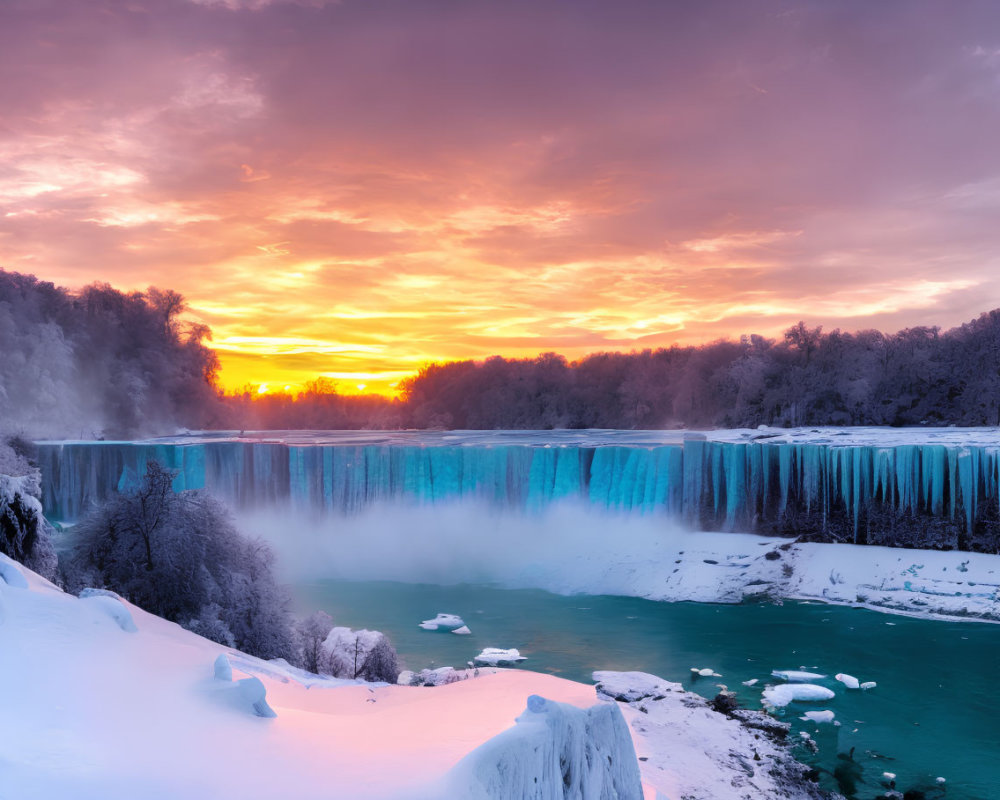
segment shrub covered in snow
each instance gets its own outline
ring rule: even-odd
[[[317,611],[308,617],[296,621],[294,628],[296,655],[296,663],[304,669],[317,674],[332,674],[329,662],[329,655],[323,646],[326,639],[334,625],[332,618],[323,611]]]
[[[240,536],[223,504],[202,491],[174,492],[171,486],[174,475],[157,462],[151,462],[144,477],[112,497],[75,527],[75,547],[67,576],[72,589],[90,585],[112,589],[140,607],[218,642],[263,658],[285,657],[294,660],[287,593],[274,581],[272,552],[266,544]]]
[[[57,571],[57,558],[50,539],[50,527],[44,518],[39,500],[40,492],[40,472],[26,459],[24,454],[5,442],[0,442],[0,552],[18,561],[47,578],[55,579]]]
[[[321,647],[323,659],[321,672],[340,678],[360,678],[367,681],[382,681],[395,684],[400,673],[397,654],[387,637],[379,631],[361,630],[355,631],[346,627],[333,627]]]

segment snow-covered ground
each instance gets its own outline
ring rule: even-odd
[[[562,593],[617,594],[666,601],[688,601],[734,603],[757,596],[779,599],[817,600],[915,616],[1000,621],[1000,555],[952,551],[938,551],[843,544],[799,543],[786,539],[748,534],[674,531],[661,537],[654,561],[645,548],[570,555],[560,564],[538,566],[510,583],[535,586]]]
[[[493,798],[562,798],[566,785],[578,800],[617,797],[803,798],[817,796],[804,791],[771,793],[771,761],[780,759],[794,772],[794,762],[740,724],[708,709],[700,698],[649,675],[635,684],[644,690],[628,698],[649,704],[648,710],[623,706],[628,728],[617,707],[589,686],[534,672],[482,669],[477,676],[433,688],[363,684],[318,677],[278,662],[264,662],[216,644],[151,615],[104,591],[76,599],[0,554],[0,799],[5,800],[64,797],[100,800],[193,797],[238,798],[308,797]],[[608,672],[597,677],[607,687],[635,681]],[[715,783],[743,787],[739,792],[717,793]],[[765,756],[752,779],[754,752]],[[642,787],[632,742],[641,754]],[[748,795],[748,785],[762,790]]]
[[[582,709],[598,702],[592,687],[533,672],[481,670],[480,677],[432,689],[363,684],[319,678],[279,664],[264,662],[217,645],[106,594],[76,599],[0,554],[4,567],[0,583],[0,797],[4,800],[68,797],[106,800],[144,798],[404,797],[440,797],[442,781],[459,760],[510,727],[534,694]],[[226,653],[233,681],[218,679],[218,656]],[[260,690],[276,717],[261,716]],[[611,742],[604,745],[617,758],[632,755]],[[476,761],[476,775],[489,774],[489,765]],[[516,747],[517,728],[506,741]]]
[[[824,798],[828,796],[804,778],[805,767],[790,757],[786,749],[774,740],[787,734],[788,726],[757,711],[739,710],[733,718],[725,716],[710,708],[708,701],[684,690],[681,685],[639,672],[595,672],[594,676],[599,694],[620,700],[635,741],[647,795],[672,800],[755,800]]]

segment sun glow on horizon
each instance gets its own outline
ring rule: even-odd
[[[930,26],[925,11],[902,3],[878,14],[861,5],[847,13],[858,24],[843,26],[819,3],[775,15],[736,0],[685,12],[683,3],[632,2],[575,7],[571,26],[553,3],[473,4],[455,16],[432,4],[231,2],[223,15],[209,3],[113,3],[96,16],[88,2],[64,0],[57,14],[32,14],[28,4],[0,4],[0,64],[26,80],[9,84],[0,134],[0,266],[73,288],[101,280],[126,291],[169,286],[187,298],[190,321],[210,326],[225,390],[293,394],[324,375],[343,392],[398,396],[400,383],[432,362],[559,353],[572,361],[593,353],[696,344],[753,333],[775,338],[800,319],[826,329],[895,331],[916,325],[957,325],[1000,303],[1000,233],[993,222],[1000,194],[1000,157],[986,131],[995,129],[998,62],[978,40],[998,11],[943,10]]]

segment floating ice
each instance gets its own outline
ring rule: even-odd
[[[766,688],[763,693],[763,700],[766,704],[776,707],[783,707],[792,702],[820,702],[834,699],[835,693],[831,690],[821,686],[805,683],[788,683]]]
[[[716,672],[711,668],[698,668],[692,667],[691,669],[692,677],[717,677],[721,679],[722,675]]]
[[[833,711],[827,710],[821,711],[810,711],[806,712],[799,718],[808,721],[812,721],[818,724],[825,723],[833,723],[835,715]]]
[[[487,647],[481,653],[474,658],[474,662],[479,665],[497,666],[506,665],[511,665],[518,662],[526,660],[526,657],[520,655],[519,650],[515,648],[507,649]]]
[[[438,613],[434,619],[422,621],[419,625],[420,628],[431,631],[453,631],[465,627],[465,623],[460,616],[446,613]]]
[[[851,675],[843,673],[837,673],[834,678],[843,684],[848,689],[859,689],[860,685],[859,680],[855,677]]]
[[[877,683],[874,681],[865,682],[860,684],[860,689],[864,690],[868,690],[873,689],[877,687]]]
[[[466,624],[461,626],[461,627],[453,629],[450,633],[461,635],[470,635],[471,631]]]
[[[749,687],[751,687],[757,684],[759,680],[755,678],[742,682],[742,685]]]
[[[827,675],[798,670],[773,670],[771,675],[790,683],[808,683],[825,678]]]

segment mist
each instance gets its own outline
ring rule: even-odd
[[[382,580],[434,584],[495,583],[507,588],[537,588],[559,593],[642,595],[654,592],[656,581],[662,582],[664,563],[672,564],[675,554],[695,539],[712,534],[694,533],[664,515],[641,516],[599,512],[581,503],[563,502],[538,513],[496,509],[480,502],[460,501],[431,505],[382,503],[356,515],[317,517],[311,514],[277,510],[238,514],[238,525],[245,533],[265,539],[277,554],[279,578],[288,583],[298,584],[327,579],[352,580]]]
[[[30,438],[70,438],[89,439],[144,436],[175,432],[180,427],[210,426],[217,417],[220,402],[212,384],[218,365],[215,354],[203,342],[211,333],[203,326],[183,324],[178,318],[185,308],[183,298],[175,292],[151,287],[144,292],[123,293],[105,284],[94,284],[74,293],[31,276],[0,271],[0,435],[20,434]]]

